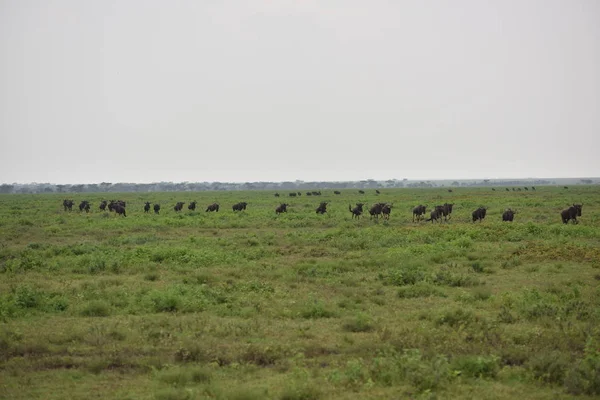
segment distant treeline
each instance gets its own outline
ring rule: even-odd
[[[297,191],[309,189],[368,189],[457,187],[505,186],[507,187],[520,186],[563,184],[564,179],[560,179],[560,184],[553,180],[535,179],[511,180],[499,180],[427,181],[393,180],[381,181],[369,180],[338,182],[307,182],[303,181],[269,182],[228,183],[220,182],[161,182],[144,184],[138,183],[114,183],[104,182],[97,184],[53,184],[49,183],[7,184],[0,185],[0,193],[9,194],[15,193],[22,194],[51,193],[98,193],[111,192],[116,193],[139,192],[178,192],[211,191],[271,190],[276,191],[292,190]],[[571,179],[568,184],[591,184],[596,183],[591,179]]]

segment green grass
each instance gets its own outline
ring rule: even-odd
[[[270,191],[45,195],[0,195],[0,398],[18,399],[122,398],[129,399],[284,399],[473,398],[512,399],[595,398],[600,395],[600,187],[572,186],[568,191],[558,187],[537,187],[537,191],[517,192],[479,188],[382,190],[382,194],[324,190],[321,197],[274,197]],[[418,204],[434,205],[454,202],[453,216],[446,224],[413,223],[411,209]],[[347,204],[394,202],[390,220],[352,219]],[[98,203],[102,198],[127,200],[127,218],[98,211]],[[562,225],[559,212],[574,202],[585,204],[579,224]],[[62,198],[92,201],[91,213],[63,212]],[[198,210],[173,212],[175,202],[198,200]],[[483,223],[471,223],[471,212],[483,204],[489,210]],[[145,200],[162,204],[161,215],[142,212]],[[501,213],[508,207],[518,210],[513,223],[501,223]],[[331,201],[325,216],[314,213],[319,201]],[[230,206],[239,201],[249,202],[247,211],[234,213]],[[205,206],[216,201],[222,206],[218,213],[204,213]],[[290,203],[287,214],[276,215],[274,209],[281,202]]]

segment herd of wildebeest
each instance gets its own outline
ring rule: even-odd
[[[427,219],[427,206],[419,205],[413,208],[412,213],[413,222],[426,221],[437,222],[448,221],[451,217],[454,204],[445,203],[432,208]],[[393,204],[378,202],[367,208],[364,203],[357,203],[354,207],[349,204],[349,211],[354,219],[358,219],[362,216],[366,208],[371,218],[389,220]],[[126,202],[121,200],[102,200],[99,206],[100,211],[114,212],[118,215],[126,216]],[[574,204],[560,212],[562,223],[566,224],[570,221],[578,223],[577,218],[582,215],[582,204]],[[486,218],[487,207],[480,207],[472,212],[472,222],[482,221]],[[155,214],[160,214],[161,204],[151,204],[151,202],[145,202],[143,209],[147,214],[152,208]],[[517,211],[509,208],[502,213],[502,221],[512,222]],[[234,212],[246,210],[248,202],[238,202],[231,207]],[[91,206],[89,201],[83,200],[79,205],[79,211],[89,213]],[[326,213],[329,202],[323,201],[316,209],[316,213],[322,215]],[[277,215],[287,212],[288,203],[281,203],[274,209]],[[65,211],[71,211],[75,203],[70,199],[64,199],[63,206]],[[212,203],[206,207],[206,212],[219,212],[219,203]],[[180,212],[186,203],[178,201],[173,208],[175,212]],[[196,211],[197,201],[192,201],[187,206],[188,210]],[[306,192],[308,196],[321,196],[321,191]],[[293,192],[288,195],[294,197],[301,195],[301,192]],[[280,197],[280,193],[274,193],[275,197]],[[380,194],[380,190],[376,190],[376,194]],[[334,194],[342,193],[335,190]],[[360,195],[365,191],[359,190]]]

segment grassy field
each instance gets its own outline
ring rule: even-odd
[[[568,189],[539,186],[536,191],[507,192],[502,189],[397,189],[361,195],[354,189],[335,196],[332,190],[322,190],[322,197],[274,197],[271,191],[0,196],[0,399],[373,399],[388,398],[541,399],[596,398],[600,393],[600,187],[573,186]],[[446,224],[413,223],[411,209],[421,203],[430,206],[446,202],[455,204],[451,220]],[[347,206],[360,201],[370,204],[381,201],[394,203],[390,221],[353,220]],[[101,198],[127,200],[127,218],[97,210]],[[559,212],[573,202],[584,203],[579,225],[561,223]],[[92,213],[63,212],[62,199],[91,200]],[[198,200],[200,211],[174,213],[174,202]],[[490,207],[483,223],[471,223],[471,212],[480,206]],[[161,215],[143,214],[144,200],[163,205]],[[501,223],[501,214],[508,206],[518,211],[513,223]],[[320,201],[331,201],[327,215],[317,215],[314,211]],[[239,201],[248,201],[247,211],[235,214],[230,206]],[[204,213],[205,206],[215,201],[221,204],[220,213]],[[290,203],[287,214],[274,215],[279,201]]]

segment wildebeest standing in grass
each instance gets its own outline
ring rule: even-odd
[[[512,210],[509,207],[507,210],[506,209],[502,215],[502,221],[505,222],[512,222],[516,213],[516,211]]]
[[[246,210],[247,202],[240,202],[238,203],[233,205],[232,208],[233,211],[239,211]]]
[[[72,208],[74,204],[74,201],[72,200],[65,199],[63,202],[64,211],[72,211]]]
[[[107,206],[107,202],[108,201],[105,200],[101,201],[99,208],[101,211],[105,211]]]
[[[125,207],[119,203],[116,203],[113,207],[113,209],[116,213],[118,215],[123,215],[123,217],[126,217],[126,214]]]
[[[561,217],[563,224],[567,224],[570,219],[574,222],[572,223],[578,223],[576,216],[577,218],[577,216],[581,217],[582,213],[582,208],[583,204],[573,204],[572,206],[566,209],[561,212]]]
[[[196,201],[192,201],[188,206],[188,209],[191,211],[195,211],[197,202]]]
[[[378,196],[380,193],[380,192],[381,191],[377,190],[375,191]]]
[[[506,188],[506,191],[510,191],[509,188]]]
[[[210,204],[205,211],[206,212],[218,212],[219,210],[219,204],[215,203],[211,204]]]
[[[151,207],[151,203],[149,202],[145,202],[144,208],[144,212],[147,213],[148,213]]]
[[[321,202],[319,206],[317,207],[316,212],[317,214],[321,214],[321,215],[327,212],[327,202]]]
[[[349,210],[352,214],[352,218],[354,219],[355,218],[359,219],[361,215],[363,212],[363,208],[364,204],[362,203],[356,203],[356,205],[353,209],[349,203]]]
[[[417,221],[419,221],[424,218],[424,216],[426,212],[426,206],[422,205],[419,205],[413,208],[413,222],[415,222],[415,216],[417,217]]]
[[[443,215],[442,211],[438,208],[437,207],[433,209],[430,214],[430,218],[425,220],[426,222],[431,221],[433,225],[434,220],[435,221],[437,221],[441,223],[441,218]]]
[[[306,192],[307,197],[308,196],[312,196],[312,193],[310,192]]]
[[[79,205],[80,212],[85,210],[86,213],[88,213],[90,209],[90,205],[88,201],[84,200]]]
[[[382,214],[384,219],[389,220],[390,215],[391,213],[392,205],[390,204],[385,204],[382,208]]]
[[[287,213],[287,206],[290,204],[285,203],[281,203],[275,210],[275,211],[277,215],[283,213]]]
[[[536,190],[534,186],[531,187],[531,188],[534,192]]]
[[[183,206],[186,203],[184,202],[177,202],[175,206],[174,207],[174,211],[178,212],[182,210]]]
[[[375,203],[369,210],[369,211],[371,218],[375,217],[378,219],[381,214],[382,214],[382,210],[385,204],[386,203]]]
[[[159,214],[160,209],[160,205],[158,204],[154,204],[153,208],[155,213],[155,214]]]
[[[291,197],[295,197],[298,195],[296,194],[298,193],[293,192],[289,193],[289,196]]]
[[[473,210],[472,216],[473,222],[479,220],[480,222],[485,218],[487,209],[483,207],[481,207],[474,211]]]
[[[445,203],[445,204],[441,206],[436,206],[441,208],[440,209],[442,212],[443,217],[444,215],[444,220],[447,221],[450,217],[450,215],[452,212],[453,207],[454,203],[450,204],[449,203]]]
[[[279,193],[275,193],[274,196],[276,197],[280,197],[280,194]]]
[[[358,193],[360,194],[364,194],[366,193],[362,190],[359,190]]]
[[[336,195],[340,195],[342,193],[339,191],[334,191],[335,196]]]

